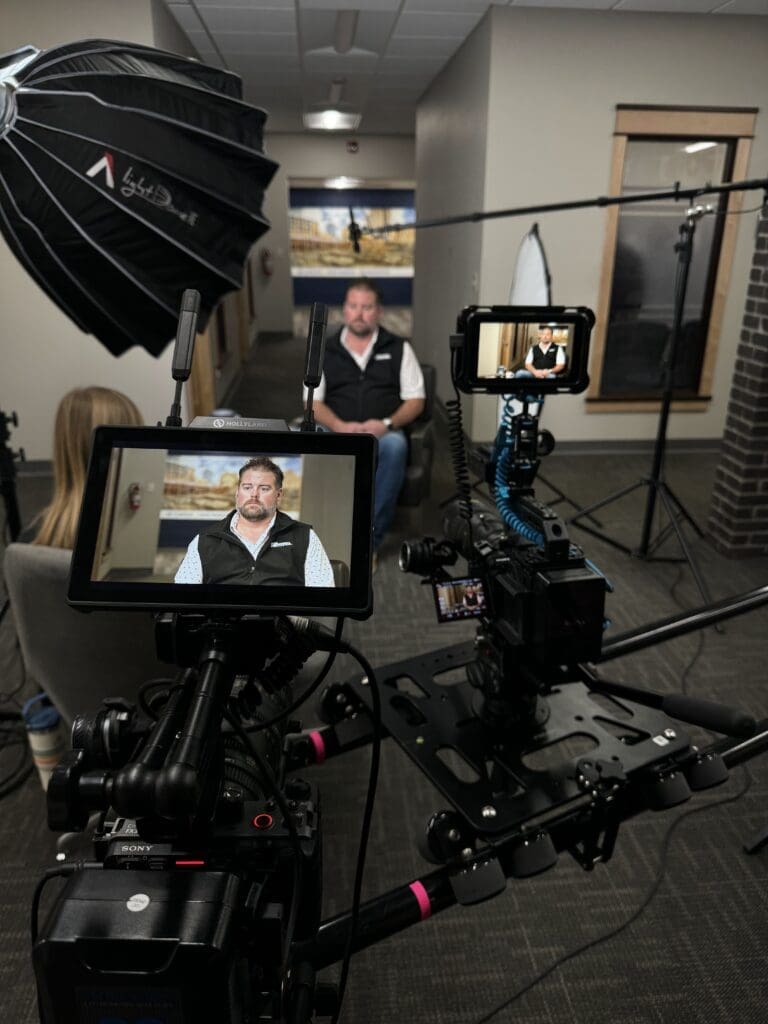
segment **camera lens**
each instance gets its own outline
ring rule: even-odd
[[[447,541],[437,542],[431,537],[427,537],[420,541],[407,541],[403,543],[399,558],[399,566],[402,572],[408,572],[424,576],[428,576],[445,565],[452,565],[457,561],[456,549]]]
[[[399,557],[399,565],[400,571],[405,572],[411,571],[412,559],[412,547],[411,543],[406,541],[402,544]]]

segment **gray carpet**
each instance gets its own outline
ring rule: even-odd
[[[436,1024],[467,1024],[482,1018],[563,957],[635,920],[619,934],[570,959],[492,1019],[535,1024],[762,1024],[766,1020],[768,929],[768,850],[751,858],[742,852],[742,842],[768,824],[768,762],[764,756],[733,772],[727,784],[669,812],[642,815],[622,827],[613,860],[586,874],[564,854],[555,869],[529,881],[510,881],[504,895],[473,909],[454,908],[354,957],[343,1019],[356,1024],[382,1024],[396,1019]],[[605,676],[670,693],[685,687],[690,694],[740,705],[760,718],[768,717],[766,614],[761,610],[728,622],[722,634],[709,629],[612,663]],[[28,953],[28,906],[34,882],[51,861],[54,840],[45,829],[43,798],[35,777],[2,803],[0,822],[0,996],[4,1020],[22,1023],[37,1020]],[[440,531],[439,502],[453,490],[447,458],[441,453],[435,471],[433,500],[418,514],[400,512],[375,579],[375,615],[367,622],[349,624],[347,636],[377,665],[470,638],[473,629],[465,624],[437,626],[430,599],[417,578],[399,573],[395,557],[402,538]],[[366,872],[365,895],[372,896],[432,871],[416,851],[415,837],[432,812],[446,805],[391,740],[384,744],[379,790]],[[688,572],[682,566],[638,561],[582,534],[576,538],[617,587],[607,606],[614,634],[700,603]],[[328,915],[349,906],[369,756],[365,749],[331,761],[311,773],[322,784],[324,816],[325,906]],[[279,408],[301,372],[303,354],[300,342],[274,342],[258,349],[231,404],[243,415],[294,415]],[[554,455],[545,462],[545,475],[575,500],[586,504],[641,476],[650,468],[649,455]],[[768,559],[727,560],[701,540],[692,544],[715,598],[743,592],[768,581]],[[705,523],[715,464],[713,453],[672,453],[668,462],[668,480],[693,513]],[[643,504],[635,494],[603,511],[602,518],[614,536],[637,544]],[[11,690],[20,682],[9,621],[0,630],[1,691]],[[38,483],[20,478],[20,497],[27,516],[41,499]],[[354,661],[342,658],[334,678],[356,674]],[[281,391],[264,367],[281,368],[287,387]],[[655,888],[654,898],[638,917],[638,910]]]

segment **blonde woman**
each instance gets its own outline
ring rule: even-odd
[[[66,549],[73,549],[94,428],[104,425],[143,425],[142,417],[134,403],[122,393],[103,387],[89,386],[71,391],[62,398],[56,414],[54,433],[54,491],[52,501],[25,531],[20,540],[30,540],[35,544]]]

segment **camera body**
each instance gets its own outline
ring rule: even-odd
[[[186,679],[186,686],[155,707],[156,720],[122,700],[107,700],[97,713],[78,716],[73,725],[73,748],[54,769],[48,792],[49,822],[55,829],[84,829],[90,812],[101,812],[92,839],[92,857],[67,879],[33,951],[42,1024],[84,1020],[161,1020],[200,1024],[215,1019],[232,1024],[259,1019],[280,1019],[286,942],[307,940],[318,931],[321,905],[319,796],[315,787],[299,777],[278,781],[287,725],[260,731],[249,750],[216,711],[195,737],[199,758],[191,746],[177,761],[176,751],[193,733],[186,724],[191,717],[200,723],[203,706],[237,709],[243,722],[273,717],[283,704],[268,688],[232,674],[241,666],[236,653],[228,666],[213,665],[214,680]],[[199,650],[201,660],[224,655],[226,635],[216,628]],[[151,752],[161,750],[168,731],[176,734],[162,768]],[[279,649],[259,644],[275,678]],[[120,812],[131,807],[143,812],[134,819]],[[238,630],[256,640],[252,625]],[[164,795],[169,786],[174,792],[169,803]],[[273,630],[263,624],[263,638]]]

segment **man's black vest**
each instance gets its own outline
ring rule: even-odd
[[[533,364],[536,369],[551,369],[555,367],[557,358],[558,348],[553,342],[549,347],[545,354],[537,343],[533,347]]]
[[[244,545],[229,528],[235,511],[223,520],[201,533],[198,540],[198,549],[203,571],[203,584],[216,584],[305,586],[304,566],[310,537],[310,526],[292,519],[278,510],[271,530],[255,561]]]
[[[341,420],[360,422],[370,418],[381,419],[390,415],[401,405],[400,390],[400,370],[402,361],[404,340],[379,326],[378,334],[370,359],[365,370],[361,371],[350,354],[340,342],[341,330],[327,338],[324,366],[326,389],[324,401]]]

